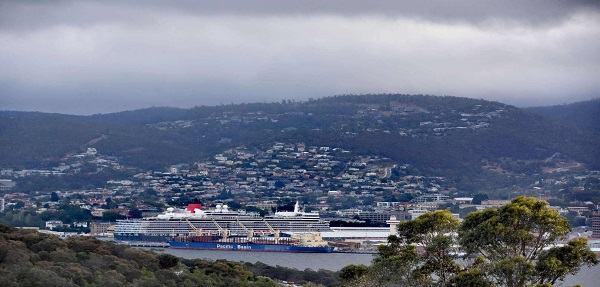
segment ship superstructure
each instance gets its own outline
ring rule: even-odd
[[[167,208],[167,211],[154,217],[149,217],[141,219],[132,219],[118,220],[115,228],[114,239],[122,241],[147,241],[164,242],[176,236],[183,236],[194,235],[199,233],[223,236],[233,235],[238,236],[249,236],[271,234],[275,232],[288,232],[292,233],[330,231],[329,223],[321,219],[318,213],[301,211],[297,201],[293,212],[276,212],[272,215],[261,217],[258,213],[241,211],[230,211],[227,205],[218,205],[214,210],[203,210],[201,204],[197,203],[189,204],[186,209]]]

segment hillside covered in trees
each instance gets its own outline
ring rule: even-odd
[[[599,135],[591,131],[582,124],[581,129],[572,125],[562,124],[551,118],[501,103],[475,99],[439,96],[385,94],[381,95],[344,95],[300,102],[290,101],[212,106],[199,106],[191,109],[153,108],[109,114],[82,116],[25,112],[0,112],[0,168],[29,168],[53,166],[60,158],[93,147],[103,154],[115,157],[125,164],[145,170],[150,169],[161,170],[172,164],[185,163],[207,158],[232,147],[263,148],[276,142],[302,142],[308,145],[341,147],[357,154],[382,155],[400,164],[410,164],[423,174],[448,177],[461,188],[469,190],[475,187],[498,188],[517,185],[523,177],[567,166],[591,170],[600,168]]]
[[[597,134],[600,134],[600,98],[592,100],[567,104],[552,106],[535,107],[527,108],[525,110],[556,120],[559,124],[567,125],[591,131]]]

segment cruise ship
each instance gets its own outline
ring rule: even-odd
[[[217,205],[215,209],[209,210],[203,210],[200,202],[189,203],[186,209],[168,208],[165,212],[154,217],[148,217],[140,219],[130,219],[118,220],[114,232],[114,240],[127,242],[138,241],[165,242],[172,238],[179,236],[188,236],[202,233],[223,236],[244,236],[250,233],[257,235],[283,232],[290,233],[331,231],[329,222],[321,219],[319,214],[315,212],[304,212],[300,210],[299,203],[295,204],[294,211],[282,211],[263,217],[254,212],[236,211],[229,210],[228,205]]]

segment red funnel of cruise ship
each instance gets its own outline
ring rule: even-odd
[[[200,201],[196,200],[193,200],[195,201],[189,203],[187,206],[186,210],[192,213],[194,213],[194,210],[197,209],[202,209],[202,203]]]

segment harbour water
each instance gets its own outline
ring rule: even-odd
[[[323,269],[337,271],[347,265],[354,264],[359,264],[370,265],[374,254],[344,253],[298,253],[276,252],[255,252],[233,251],[207,250],[192,250],[172,249],[166,248],[163,252],[187,259],[194,259],[198,258],[214,260],[221,259],[240,262],[252,262],[250,263],[261,262],[273,266],[281,266],[303,270],[309,268],[315,270]]]
[[[359,264],[370,265],[374,255],[370,254],[344,253],[294,253],[260,252],[228,251],[204,250],[188,250],[168,249],[160,249],[163,252],[187,259],[207,259],[212,260],[223,259],[231,261],[244,262],[261,262],[273,266],[280,266],[298,269],[299,270],[311,269],[315,271],[321,269],[337,271],[346,266],[352,264]],[[585,267],[575,276],[568,276],[561,286],[572,286],[578,284],[582,286],[600,286],[600,265],[591,268]]]

